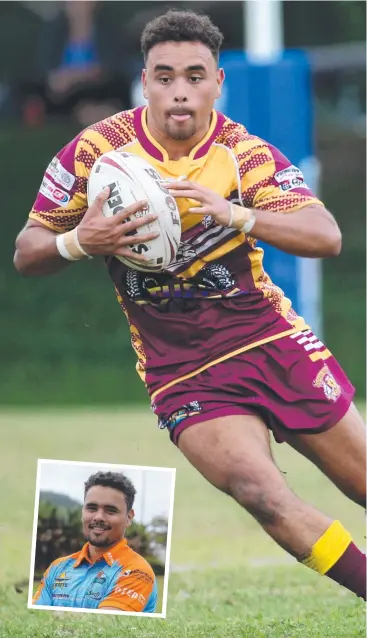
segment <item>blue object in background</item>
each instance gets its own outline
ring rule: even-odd
[[[249,132],[258,136],[275,146],[294,164],[303,171],[306,182],[315,195],[319,195],[319,164],[314,154],[312,93],[310,68],[306,55],[301,51],[284,51],[277,62],[263,65],[251,63],[243,51],[227,51],[221,55],[220,64],[224,69],[226,77],[223,94],[216,106],[230,118],[245,125]],[[259,242],[259,245],[265,248],[264,267],[276,284],[281,287],[291,300],[296,311],[303,316],[318,336],[322,337],[321,276],[321,261],[317,259],[308,259],[296,257]]]

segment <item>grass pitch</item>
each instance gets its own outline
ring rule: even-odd
[[[102,410],[45,411],[7,411],[0,414],[2,441],[0,456],[1,477],[0,542],[0,638],[47,638],[51,636],[70,638],[117,638],[121,636],[157,637],[270,638],[355,638],[365,636],[364,604],[344,589],[298,565],[268,538],[255,521],[235,503],[209,485],[188,463],[168,440],[166,432],[157,431],[154,416],[147,410]],[[177,467],[176,488],[167,615],[167,619],[132,618],[26,610],[27,590],[17,594],[13,584],[28,578],[37,458],[48,458],[113,463]],[[299,495],[333,517],[340,519],[351,532],[359,546],[364,547],[364,519],[362,510],[348,501],[317,469],[286,446],[275,446],[275,455],[291,486]]]

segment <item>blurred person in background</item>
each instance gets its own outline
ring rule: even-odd
[[[128,108],[130,103],[128,75],[124,73],[123,55],[119,67],[112,64],[109,56],[117,53],[119,47],[110,42],[107,46],[105,39],[106,32],[110,31],[108,23],[103,15],[104,5],[96,0],[66,0],[65,2],[53,3],[53,11],[48,15],[38,3],[29,3],[29,9],[39,12],[43,20],[43,29],[36,46],[35,63],[37,79],[25,84],[23,88],[23,121],[29,125],[40,125],[48,115],[70,115],[82,126],[86,126],[97,120],[102,119],[121,109]],[[110,54],[106,52],[107,47],[111,50]]]

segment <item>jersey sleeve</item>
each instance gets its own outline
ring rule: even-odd
[[[42,579],[32,599],[32,603],[36,605],[43,605],[52,606],[53,604],[52,593],[52,587],[50,571],[51,571],[52,563],[48,568],[44,574]]]
[[[302,171],[288,160],[278,149],[256,137],[251,144],[239,150],[238,159],[241,184],[241,193],[243,205],[250,208],[255,208],[272,212],[291,212],[311,204],[324,205],[313,193],[305,182]]]
[[[57,232],[65,232],[74,228],[79,224],[88,207],[87,196],[87,184],[90,171],[95,161],[100,153],[86,133],[82,133],[63,148],[52,160],[46,169],[41,185],[29,217],[43,224],[47,227]]]
[[[152,606],[152,598],[156,598],[156,586],[154,573],[148,564],[144,568],[132,570],[127,574],[125,572],[119,576],[115,583],[111,587],[106,596],[99,605],[99,608],[108,607],[113,607],[125,611],[139,612],[155,610],[155,604]]]

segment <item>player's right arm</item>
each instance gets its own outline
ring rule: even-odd
[[[58,154],[47,168],[41,187],[27,223],[16,239],[16,248],[14,258],[14,264],[17,270],[25,275],[36,276],[51,274],[61,270],[71,261],[60,254],[57,244],[57,235],[63,234],[66,242],[66,235],[77,228],[77,238],[82,250],[90,256],[103,255],[119,255],[129,257],[142,262],[146,261],[145,257],[132,251],[130,246],[136,243],[149,241],[157,236],[154,232],[136,236],[128,236],[136,229],[156,219],[152,214],[130,221],[126,221],[132,214],[144,207],[145,202],[137,202],[112,217],[103,217],[102,212],[103,204],[109,197],[109,188],[105,189],[88,208],[87,183],[91,167],[98,156],[92,152],[87,138],[77,137]]]
[[[102,206],[107,199],[109,192],[107,188],[107,192],[102,192],[88,209],[78,227],[78,235],[79,243],[87,254],[91,256],[102,255],[121,255],[145,262],[145,258],[133,252],[129,247],[134,244],[148,241],[156,237],[156,233],[149,233],[133,237],[127,235],[137,228],[155,219],[154,215],[149,215],[134,221],[123,222],[133,214],[144,207],[147,203],[139,201],[128,207],[123,211],[110,218],[105,218],[102,214]],[[36,220],[30,219],[17,238],[14,259],[14,264],[17,270],[23,274],[32,276],[53,274],[61,270],[71,262],[60,255],[56,242],[57,233]]]

